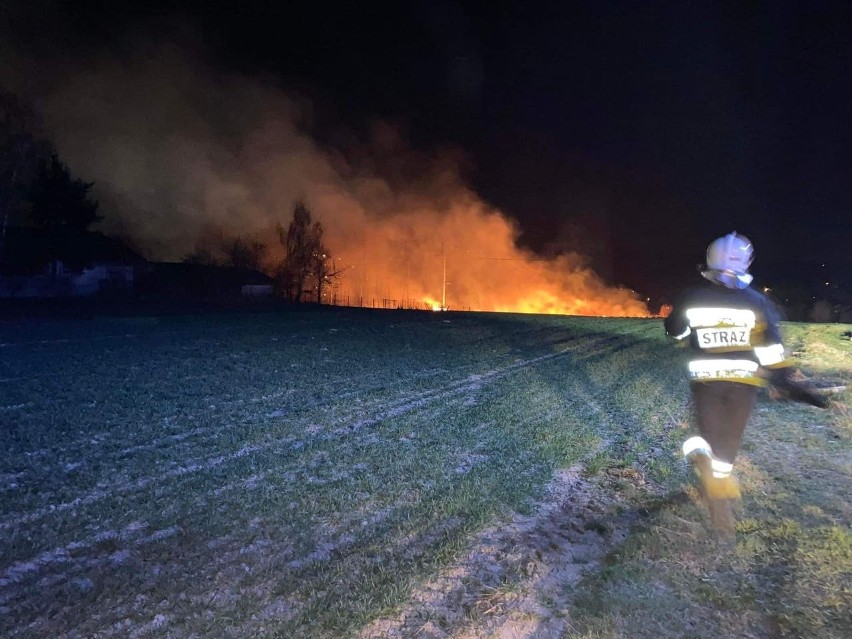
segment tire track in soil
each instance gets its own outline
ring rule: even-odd
[[[556,352],[516,361],[509,365],[457,380],[437,389],[431,389],[405,398],[372,416],[359,419],[330,433],[318,433],[314,436],[324,441],[341,438],[392,418],[406,414],[435,402],[465,395],[487,383],[528,367],[571,355],[576,350],[594,348],[604,341],[602,351],[611,345],[606,340],[589,340],[568,346]],[[157,474],[138,478],[132,481],[113,485],[109,488],[98,488],[79,495],[69,501],[43,506],[33,511],[10,513],[8,518],[0,521],[0,531],[8,530],[26,524],[31,524],[53,513],[72,512],[79,506],[88,506],[108,498],[138,490],[180,477],[208,470],[252,453],[268,450],[283,445],[280,438],[268,438],[256,444],[245,446],[233,453],[212,455],[189,460],[191,463],[162,471]],[[291,437],[283,440],[288,448],[305,443]],[[354,415],[363,414],[363,407],[352,410]],[[594,355],[597,351],[586,352],[586,356]]]
[[[392,407],[370,418],[354,422],[348,428],[340,429],[324,434],[325,439],[335,439],[368,427],[395,416],[407,413],[438,401],[442,401],[480,389],[485,384],[524,368],[569,355],[580,347],[584,349],[584,355],[588,355],[597,348],[597,343],[582,342],[565,348],[558,352],[518,361],[504,367],[491,370],[479,375],[471,375],[464,379],[454,381],[438,389],[433,389],[402,400]],[[25,566],[29,581],[45,570],[51,569],[53,555],[62,554],[63,548],[48,551],[33,559],[31,564]],[[111,496],[110,493],[132,490],[140,487],[139,481],[127,486],[119,486],[109,493],[95,490],[92,494],[79,497],[61,509],[72,508],[81,503],[87,503]],[[178,475],[204,470],[210,464],[194,463],[189,466],[178,469]],[[4,571],[4,578],[10,581],[18,581],[17,569],[9,567],[11,572]],[[170,474],[144,478],[143,484],[169,479]],[[215,466],[227,461],[227,456],[220,456],[211,457],[211,463]],[[249,625],[259,622],[266,626],[271,620],[262,616],[253,618]],[[27,524],[47,512],[38,512],[25,517]],[[248,452],[242,449],[237,453],[240,457]],[[88,546],[90,540],[84,540],[80,545]],[[271,601],[267,606],[275,606],[277,602]],[[21,568],[25,563],[18,562],[17,567]],[[121,631],[129,631],[125,625]],[[16,525],[24,522],[17,520]],[[17,587],[23,586],[20,582]],[[592,401],[590,396],[587,400]]]
[[[191,437],[203,435],[198,441],[213,440],[222,433],[232,430],[233,426],[226,425],[217,427],[201,427],[186,431],[161,436],[154,439],[133,439],[132,436],[141,431],[135,430],[131,432],[121,431],[121,434],[128,434],[132,437],[124,442],[119,438],[115,438],[115,431],[106,431],[88,434],[66,442],[59,446],[44,447],[20,453],[28,459],[30,465],[41,459],[61,455],[66,456],[70,453],[89,453],[91,446],[109,446],[113,448],[111,453],[118,456],[159,448],[171,441],[182,441]],[[205,406],[192,411],[196,419],[219,412],[223,409],[232,409],[283,398],[297,392],[297,388],[287,388],[247,399],[243,398],[219,401],[214,405]],[[359,395],[383,388],[386,384],[386,373],[381,372],[366,376],[357,377],[358,386],[356,390],[337,394],[340,398]],[[353,376],[345,375],[312,385],[313,390],[339,389],[342,383],[353,381]],[[420,380],[452,372],[444,368],[420,370],[408,377],[413,380]],[[0,410],[24,408],[25,404],[6,407],[0,407]],[[173,415],[163,419],[169,424],[180,415]],[[474,364],[456,367],[455,371],[474,366]],[[275,410],[266,416],[272,418],[284,415],[277,415]],[[352,411],[362,413],[365,407],[361,406]],[[365,382],[376,382],[372,385],[365,385]],[[28,472],[32,472],[32,468],[24,468]],[[118,448],[123,442],[124,448]]]
[[[535,505],[530,516],[517,514],[496,523],[477,535],[464,555],[414,591],[398,614],[374,620],[359,632],[358,639],[552,639],[560,639],[570,628],[570,609],[573,589],[586,574],[599,570],[606,555],[625,541],[640,515],[628,506],[622,493],[625,479],[635,488],[646,491],[644,478],[634,470],[614,468],[590,478],[583,477],[583,466],[579,464],[570,468],[558,470],[545,491],[545,497]],[[597,401],[593,382],[581,371],[575,371],[569,383],[573,405],[584,409],[606,423],[612,416]],[[610,447],[613,442],[605,437],[595,449],[586,453],[588,458]]]
[[[587,573],[599,570],[607,554],[624,543],[640,514],[628,507],[620,489],[625,478],[636,487],[644,486],[644,479],[633,471],[615,468],[591,478],[584,478],[580,465],[558,471],[549,485],[545,497],[529,516],[517,514],[490,527],[477,535],[463,556],[417,589],[397,614],[375,620],[359,632],[358,639],[407,639],[413,637],[425,639],[543,639],[563,637],[570,628],[570,612],[573,590]]]

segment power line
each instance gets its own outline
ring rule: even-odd
[[[547,258],[521,258],[499,257],[486,257],[472,256],[468,258],[471,259],[491,260],[498,261],[518,261],[531,262],[552,261]]]

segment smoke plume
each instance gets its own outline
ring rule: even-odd
[[[333,149],[319,144],[311,133],[311,105],[260,79],[217,73],[186,50],[169,46],[112,59],[89,59],[63,74],[37,102],[48,132],[63,159],[77,175],[92,182],[105,217],[101,230],[126,234],[154,260],[177,260],[193,250],[200,238],[211,233],[260,239],[268,248],[268,262],[281,258],[275,226],[289,224],[295,200],[303,201],[325,228],[327,245],[341,276],[331,294],[344,303],[383,306],[443,305],[455,309],[596,315],[647,315],[647,309],[634,293],[607,285],[574,253],[546,260],[517,247],[517,224],[482,200],[462,182],[453,153],[418,154],[408,149],[402,134],[393,125],[377,123],[370,140]]]

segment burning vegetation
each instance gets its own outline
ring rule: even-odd
[[[507,218],[488,208],[468,192],[448,210],[440,213],[422,209],[400,214],[379,225],[364,224],[360,238],[334,238],[330,243],[344,270],[334,292],[345,303],[374,306],[510,312],[624,316],[647,315],[647,308],[631,292],[607,286],[573,254],[547,260],[519,249],[516,243],[517,229]]]
[[[488,209],[470,193],[467,200],[458,202],[447,211],[437,212],[424,207],[374,221],[366,210],[357,210],[345,218],[349,225],[345,231],[317,220],[303,202],[296,203],[289,225],[277,225],[275,240],[265,242],[240,238],[224,240],[219,234],[212,247],[209,238],[184,259],[195,261],[222,262],[244,268],[258,268],[275,276],[281,295],[293,301],[311,301],[338,305],[412,309],[489,311],[548,314],[626,316],[648,316],[647,308],[632,291],[607,286],[592,270],[584,266],[581,257],[571,254],[548,260],[517,248],[515,226],[500,213]]]

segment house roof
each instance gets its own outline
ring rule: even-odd
[[[8,274],[27,274],[39,272],[49,263],[55,260],[61,260],[71,268],[81,269],[96,263],[118,263],[132,265],[145,264],[146,260],[121,239],[91,231],[53,230],[24,227],[9,227],[6,232],[5,240],[0,258],[0,272]]]
[[[151,262],[138,270],[136,278],[136,290],[144,294],[173,294],[206,296],[224,294],[239,294],[243,285],[273,285],[274,279],[256,270],[239,269],[231,267],[188,263],[159,263]]]

